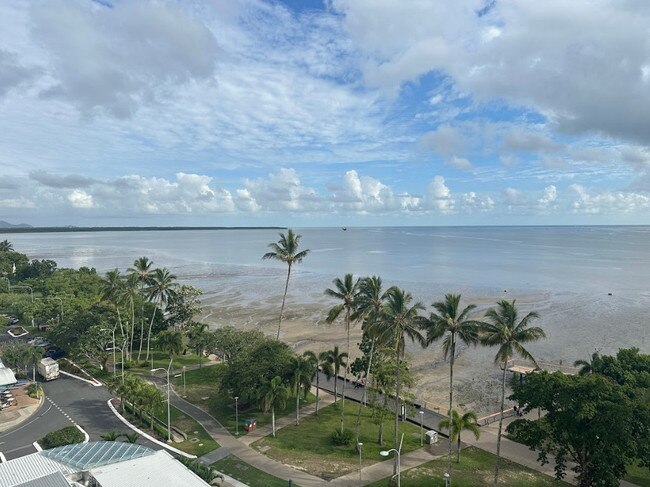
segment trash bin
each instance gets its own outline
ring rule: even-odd
[[[431,430],[426,432],[427,443],[430,444],[434,444],[438,442],[438,432],[434,430]]]
[[[245,431],[249,432],[254,430],[256,427],[256,419],[254,418],[250,418],[248,419],[244,419],[243,424],[244,422],[244,427]]]

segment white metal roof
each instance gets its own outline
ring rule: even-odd
[[[159,450],[154,454],[92,469],[90,474],[104,487],[123,487],[127,485],[133,487],[179,487],[205,487],[209,485],[165,451]]]
[[[3,367],[0,367],[0,386],[15,384],[17,381],[11,369]]]
[[[38,478],[44,477],[56,472],[60,472],[65,475],[74,473],[79,470],[69,467],[38,453],[34,453],[4,463],[0,463],[0,487],[12,487],[23,484]]]
[[[70,483],[66,479],[64,475],[60,472],[56,472],[39,478],[34,479],[18,485],[17,487],[70,487]]]

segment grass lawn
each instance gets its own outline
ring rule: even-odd
[[[650,487],[650,469],[641,467],[637,465],[632,466],[628,467],[628,472],[624,479],[641,487]]]
[[[170,412],[171,420],[173,426],[187,435],[187,440],[180,443],[173,443],[173,446],[187,453],[193,454],[197,456],[201,456],[219,447],[219,445],[205,430],[199,423],[176,408],[172,406]],[[154,413],[156,417],[166,424],[167,420],[167,409],[165,404]]]
[[[210,465],[220,472],[230,476],[246,484],[250,487],[286,487],[288,482],[273,476],[262,471],[242,461],[236,457],[231,455]],[[294,487],[298,487],[295,483]]]
[[[166,368],[169,366],[169,353],[156,350],[150,351],[150,357],[148,361],[143,360],[146,355],[146,351],[144,349],[138,366],[131,367],[129,371],[148,374],[152,368]],[[198,355],[191,353],[190,354],[174,356],[172,367],[174,373],[180,373],[183,366],[193,366],[198,365],[199,361]],[[132,356],[137,358],[137,349]],[[151,355],[153,355],[153,367],[151,365]],[[120,356],[118,353],[116,360],[120,361]],[[207,363],[207,359],[203,358],[203,364]],[[112,363],[112,358],[108,361]]]
[[[183,393],[183,377],[174,377],[172,381],[177,392],[182,395],[190,402],[209,411],[217,420],[234,435],[236,431],[236,423],[235,400],[227,394],[219,391],[220,378],[226,369],[226,364],[216,364],[197,369],[187,371],[185,379],[185,393]],[[258,427],[271,424],[271,414],[262,412],[256,405],[247,405],[239,402],[239,436],[247,434],[243,428],[243,420],[249,418],[256,418]],[[276,418],[288,414],[295,414],[295,398],[290,398],[287,403],[287,408],[282,411],[276,411]],[[305,400],[301,399],[301,406],[315,402],[315,396],[311,394]]]
[[[460,464],[453,463],[453,487],[472,487],[492,484],[494,472],[495,455],[474,447],[470,447],[462,451]],[[507,460],[501,458],[500,467],[499,485],[506,487],[535,487],[570,486],[563,482],[556,482],[553,478]],[[401,483],[402,487],[444,487],[443,474],[446,470],[447,458],[440,458],[401,473]],[[389,485],[391,479],[387,478],[369,485],[368,487],[385,487]]]
[[[276,438],[268,436],[253,443],[253,447],[272,458],[326,479],[334,478],[357,469],[359,464],[359,457],[355,451],[354,438],[350,446],[335,446],[331,439],[332,432],[340,426],[340,401],[337,405],[332,404],[320,410],[320,416],[311,415],[302,419],[299,426],[291,425],[279,430]],[[378,427],[371,417],[371,408],[362,408],[361,421],[360,440],[363,444],[362,463],[366,466],[384,460],[378,452],[392,447],[394,416],[388,415],[384,422],[384,446],[377,445]],[[400,434],[404,433],[403,453],[420,448],[420,428],[406,422],[400,422]],[[358,404],[351,401],[346,401],[345,414],[345,427],[354,431],[358,408]]]

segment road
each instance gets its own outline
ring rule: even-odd
[[[94,387],[82,381],[61,375],[58,379],[42,384],[46,395],[46,399],[40,409],[26,422],[0,435],[0,450],[8,460],[29,454],[36,451],[32,443],[39,440],[49,432],[74,424],[81,426],[89,435],[91,441],[101,441],[101,435],[109,431],[130,431],[111,411],[106,402],[111,396],[105,387]],[[160,447],[142,438],[137,442],[154,449],[160,449]]]

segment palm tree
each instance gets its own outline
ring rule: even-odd
[[[202,358],[207,346],[208,341],[209,343],[209,325],[197,322],[192,322],[189,326],[188,335],[190,347],[196,352],[199,358],[199,368],[202,368]]]
[[[396,386],[394,430],[394,447],[398,448],[398,432],[400,408],[401,378],[402,359],[405,351],[406,338],[417,342],[424,347],[426,342],[419,330],[422,320],[418,313],[425,308],[419,301],[412,305],[413,298],[411,294],[397,287],[392,287],[387,291],[386,302],[383,308],[381,320],[382,338],[395,344],[396,366]]]
[[[273,250],[263,255],[262,260],[271,259],[284,262],[288,265],[288,269],[278,325],[277,338],[279,340],[281,325],[291,271],[293,263],[299,263],[309,254],[309,249],[298,252],[299,243],[301,236],[294,233],[290,228],[286,235],[280,232],[280,240],[276,243],[271,243],[267,246]]]
[[[30,346],[25,349],[22,358],[26,368],[31,361],[32,366],[33,376],[33,381],[35,381],[35,375],[36,365],[42,358],[42,353],[40,349],[34,346]]]
[[[459,340],[466,345],[475,345],[478,341],[480,328],[484,324],[479,321],[468,319],[469,313],[477,307],[472,303],[460,311],[461,294],[446,294],[444,301],[434,302],[432,305],[437,312],[431,313],[429,318],[423,322],[423,330],[426,331],[427,346],[445,335],[443,342],[443,352],[445,359],[449,357],[449,411],[453,411],[453,369],[455,358],[457,341]],[[448,470],[450,486],[452,471],[451,463],[452,453],[452,439],[450,435],[448,453]]]
[[[103,441],[111,441],[111,442],[115,441],[120,437],[122,436],[122,433],[115,431],[110,431],[100,435],[100,436]]]
[[[115,308],[117,315],[118,323],[122,337],[126,335],[122,324],[120,312],[120,307],[123,297],[123,290],[124,284],[119,271],[117,268],[107,272],[104,279],[100,281],[102,299],[110,304]],[[127,332],[127,340],[128,338],[128,330]]]
[[[305,399],[309,393],[313,371],[312,363],[305,356],[294,356],[291,365],[291,384],[292,392],[296,397],[296,426],[299,426],[299,419],[300,395],[302,394]]]
[[[140,434],[134,432],[132,433],[126,433],[122,435],[126,440],[127,443],[130,443],[135,444],[139,438]]]
[[[175,295],[174,289],[177,285],[175,282],[176,276],[170,273],[165,267],[161,269],[155,269],[152,278],[151,284],[148,290],[148,297],[150,301],[154,302],[154,308],[149,326],[147,338],[147,352],[145,360],[149,360],[151,333],[152,329],[158,305],[164,311],[168,303]]]
[[[467,412],[461,416],[456,409],[452,409],[447,418],[443,419],[439,422],[439,428],[446,428],[450,433],[450,442],[457,441],[457,463],[460,463],[461,439],[461,434],[463,430],[468,430],[472,432],[477,440],[480,436],[480,429],[477,423],[477,415],[472,411]]]
[[[347,336],[347,345],[346,356],[350,357],[350,328],[352,315],[356,309],[356,302],[359,295],[359,278],[355,280],[352,274],[349,273],[345,275],[343,280],[336,278],[333,280],[334,290],[329,288],[324,291],[326,295],[342,301],[330,309],[325,322],[331,323],[337,319],[341,312],[345,311],[345,325]],[[340,425],[341,432],[343,431],[344,425],[345,391],[349,369],[349,359],[345,365],[344,376],[344,380],[342,388],[342,401]]]
[[[582,360],[582,359],[574,361],[574,367],[580,367],[578,374],[580,376],[584,376],[589,375],[597,371],[598,365],[601,361],[600,353],[596,350],[591,356],[589,360]]]
[[[312,367],[312,381],[314,376],[316,377],[316,416],[319,416],[319,389],[320,391],[319,383],[320,371],[324,374],[328,380],[332,378],[333,372],[332,365],[329,360],[329,353],[325,351],[321,352],[317,355],[313,352],[307,351],[302,354],[309,362]]]
[[[156,338],[156,342],[158,347],[161,351],[168,352],[170,358],[175,355],[180,354],[183,349],[183,335],[180,331],[170,330],[161,331]]]
[[[500,451],[505,397],[507,362],[512,359],[515,354],[532,362],[537,366],[536,361],[523,345],[525,343],[533,342],[546,337],[544,331],[539,327],[528,327],[530,321],[540,316],[535,312],[530,312],[523,319],[518,320],[518,311],[514,300],[511,302],[502,300],[497,303],[497,309],[492,308],[487,311],[485,316],[490,322],[484,324],[480,340],[483,345],[490,346],[499,346],[495,359],[495,363],[503,365],[502,378],[501,405],[497,441],[497,446],[494,485],[496,487],[498,482]]]
[[[137,359],[138,362],[140,360],[144,338],[144,292],[152,283],[152,275],[153,271],[152,268],[153,262],[146,257],[143,256],[135,260],[132,268],[130,268],[126,271],[131,275],[136,277],[131,278],[136,281],[142,298],[141,306],[140,341],[139,349]]]
[[[13,251],[13,244],[7,240],[6,239],[0,242],[0,252],[9,252]]]
[[[288,397],[288,390],[280,377],[276,376],[268,383],[263,386],[261,393],[262,403],[261,405],[264,412],[268,412],[270,410],[272,414],[272,436],[276,437],[275,416],[275,408],[285,409]]]
[[[346,367],[348,355],[344,352],[340,352],[338,346],[335,346],[332,350],[327,351],[329,364],[331,364],[334,375],[334,389],[335,403],[337,399],[337,388],[338,378],[339,372],[341,367]]]
[[[133,351],[133,346],[135,330],[135,299],[140,295],[139,288],[139,281],[138,274],[131,273],[126,276],[122,290],[122,294],[121,298],[129,303],[131,311],[131,327],[129,335],[130,335],[129,352],[128,356],[130,357]]]

